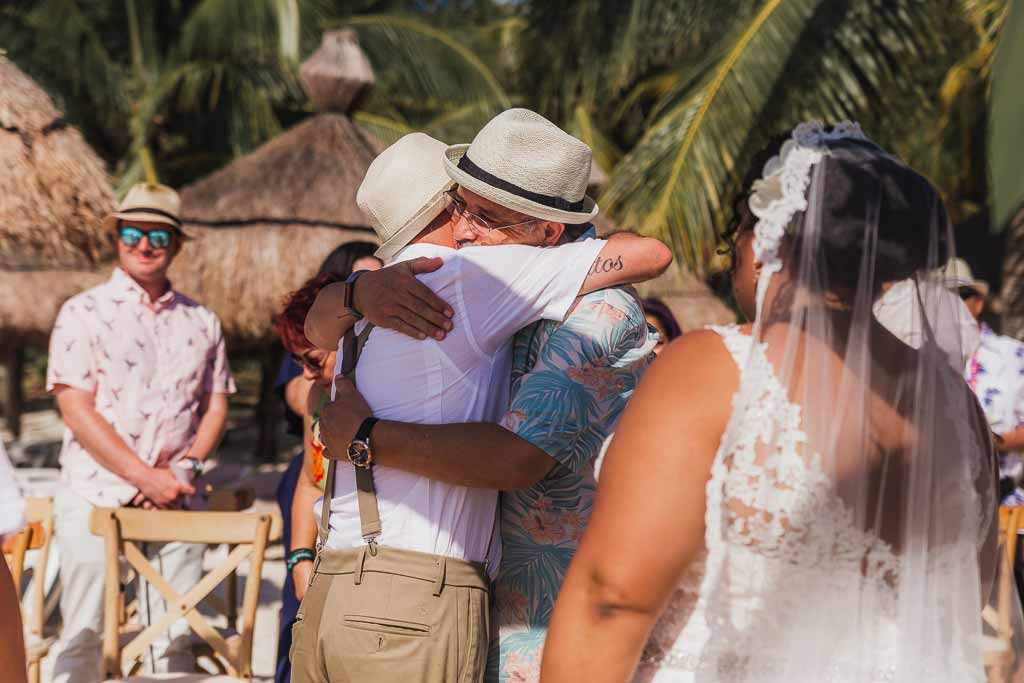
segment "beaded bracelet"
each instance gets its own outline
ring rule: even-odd
[[[286,567],[289,572],[299,563],[307,560],[312,561],[316,558],[315,551],[309,548],[299,548],[291,551],[285,558]]]

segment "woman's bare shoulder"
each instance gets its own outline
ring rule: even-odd
[[[686,385],[700,385],[713,399],[715,390],[725,390],[738,384],[738,369],[720,334],[714,330],[703,329],[687,333],[672,342],[662,353],[652,367],[651,371],[659,370],[661,374],[670,374],[677,378],[679,389],[686,390],[694,387]],[[729,392],[727,398],[732,398]]]

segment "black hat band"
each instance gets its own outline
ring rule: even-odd
[[[584,200],[571,202],[561,197],[542,194],[528,190],[496,176],[479,167],[469,159],[468,154],[464,154],[458,162],[457,167],[468,175],[491,186],[517,196],[547,207],[563,211],[578,213],[582,211],[584,204]]]

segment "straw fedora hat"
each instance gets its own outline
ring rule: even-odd
[[[974,278],[972,270],[965,260],[961,258],[954,258],[942,269],[940,277],[944,287],[951,289],[967,288],[975,291],[983,297],[987,296],[989,292],[989,284],[985,281]]]
[[[445,150],[445,164],[449,176],[462,187],[502,206],[539,219],[571,224],[584,223],[595,217],[599,211],[597,204],[586,192],[591,170],[592,152],[588,145],[565,132],[538,114],[529,110],[518,108],[507,110],[496,116],[482,128],[471,143],[451,146]]]
[[[403,248],[447,207],[448,199],[444,193],[454,185],[445,171],[443,157],[446,144],[423,133],[413,133],[404,136],[387,148],[371,163],[357,192],[356,199],[358,205],[369,217],[382,245],[376,252],[377,257],[387,261]]]
[[[177,192],[168,186],[152,183],[138,183],[133,185],[115,212],[108,215],[103,219],[102,225],[105,230],[114,230],[117,226],[118,220],[132,220],[168,224],[184,237],[190,237],[182,230],[180,216],[180,198]]]

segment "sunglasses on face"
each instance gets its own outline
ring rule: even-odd
[[[145,235],[150,245],[153,249],[166,249],[171,245],[172,239],[172,234],[170,230],[162,229],[149,230],[147,231],[134,226],[128,226],[126,225],[119,228],[119,235],[122,243],[129,247],[137,246]]]
[[[496,223],[473,213],[468,210],[466,202],[454,191],[450,190],[445,193],[450,201],[450,209],[456,219],[464,217],[472,229],[479,234],[484,234],[493,230],[505,230],[510,228],[517,227],[540,221],[542,219],[532,218],[527,220],[509,224]]]

